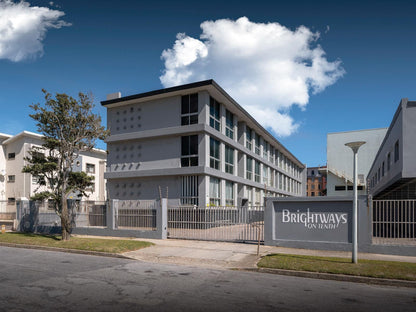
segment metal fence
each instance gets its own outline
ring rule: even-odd
[[[373,243],[378,244],[389,244],[412,245],[416,245],[416,200],[372,200],[372,214],[373,212],[372,229]]]
[[[221,241],[245,242],[264,241],[264,207],[260,206],[252,207],[191,207],[168,207],[168,237],[173,238]]]
[[[157,201],[151,200],[118,200],[118,206],[115,212],[115,216],[116,228],[123,229],[136,229],[149,230],[156,231],[157,227],[156,222],[156,207],[161,204]]]
[[[107,202],[103,201],[77,201],[74,208],[75,216],[75,227],[107,227],[107,219],[106,215],[107,211]]]

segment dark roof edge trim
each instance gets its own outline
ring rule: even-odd
[[[211,78],[210,80],[206,80],[188,84],[177,86],[161,89],[143,93],[133,95],[114,99],[103,101],[101,101],[101,105],[104,106],[112,104],[131,100],[143,98],[172,92],[195,88],[212,84],[214,84],[214,82]]]

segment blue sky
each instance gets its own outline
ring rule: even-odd
[[[214,21],[204,30],[215,32],[213,36],[221,36],[217,21],[227,19],[232,27],[240,17],[246,17],[248,26],[280,25],[292,36],[302,24],[309,32],[308,53],[316,52],[319,45],[325,53],[322,57],[331,65],[336,64],[336,78],[329,82],[324,79],[319,80],[321,91],[316,93],[309,83],[305,98],[297,103],[290,98],[299,93],[296,89],[286,88],[288,101],[273,102],[270,97],[279,97],[279,91],[266,83],[261,93],[271,92],[266,100],[258,92],[258,103],[248,102],[249,107],[261,115],[262,110],[278,108],[281,114],[275,118],[283,118],[279,125],[290,119],[287,132],[277,137],[298,159],[309,166],[326,164],[326,133],[333,132],[388,127],[401,98],[416,100],[416,6],[413,1],[289,1],[173,1],[97,1],[60,0],[54,1],[27,1],[25,6],[47,8],[38,12],[45,18],[38,23],[26,23],[33,28],[26,36],[19,34],[6,37],[4,14],[0,21],[0,133],[16,134],[24,130],[37,131],[34,123],[29,117],[31,103],[43,103],[42,87],[52,93],[65,93],[76,96],[78,92],[93,92],[97,112],[106,123],[106,111],[100,104],[107,94],[120,91],[123,96],[159,89],[172,84],[178,79],[162,84],[160,78],[165,72],[166,58],[161,58],[163,51],[170,49],[174,62],[179,53],[173,48],[179,32],[195,43],[208,45],[216,42],[201,38],[201,25],[204,21]],[[184,70],[194,70],[189,79],[199,78],[195,69],[200,69],[207,78],[213,78],[244,106],[246,97],[230,81],[234,76],[219,71],[221,59],[213,57],[214,51],[210,49],[208,58],[201,57],[190,65],[175,70],[176,77]],[[279,60],[280,55],[294,46],[288,40],[281,50],[270,47],[266,52]],[[276,133],[281,130],[271,118],[258,121]],[[257,82],[270,81],[263,72],[257,73],[256,69],[246,69],[245,73],[256,73]],[[0,17],[6,7],[15,7],[17,2],[0,0]],[[254,53],[250,56],[253,63],[259,64],[262,56]],[[269,46],[267,40],[259,36],[260,46]],[[241,52],[250,51],[249,42],[245,47],[243,42]],[[298,74],[308,84],[312,78]],[[279,72],[278,81],[286,81],[284,75]],[[235,58],[237,62],[247,60],[241,66],[247,66],[248,60]],[[25,49],[29,51],[23,58],[18,58]],[[307,64],[312,61],[306,57],[303,63]],[[211,69],[203,63],[207,59]],[[225,55],[223,49],[216,55]],[[222,48],[216,40],[217,50]],[[40,47],[43,52],[32,50]],[[16,11],[7,11],[9,16]],[[292,76],[299,73],[291,71]]]

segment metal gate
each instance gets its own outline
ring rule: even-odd
[[[252,207],[198,207],[168,207],[168,237],[172,238],[218,241],[247,242],[256,242],[264,240],[264,207],[260,206]]]

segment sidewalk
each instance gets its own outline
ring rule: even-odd
[[[169,239],[163,240],[139,239],[137,240],[153,242],[155,246],[135,251],[123,253],[124,256],[138,260],[149,262],[164,263],[168,263],[193,266],[222,269],[228,269],[233,268],[237,269],[256,268],[257,261],[263,256],[276,253],[319,256],[340,257],[347,258],[351,257],[351,252],[323,251],[267,246],[260,245],[259,256],[257,256],[257,244],[250,244],[187,240]],[[411,262],[416,264],[416,257],[375,254],[363,253],[359,253],[357,258],[362,259]]]

